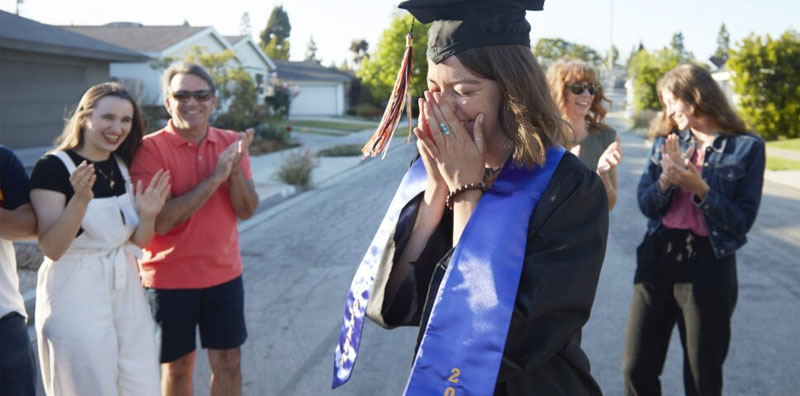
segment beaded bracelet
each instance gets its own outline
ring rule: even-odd
[[[459,187],[449,193],[446,199],[446,206],[451,210],[453,210],[454,204],[454,200],[456,196],[466,191],[473,190],[479,190],[484,191],[486,190],[486,186],[484,182],[478,182],[474,183],[470,183]]]

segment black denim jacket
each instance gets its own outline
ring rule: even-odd
[[[695,195],[694,202],[704,215],[712,247],[716,256],[721,257],[732,254],[746,243],[746,234],[754,223],[761,200],[765,165],[765,142],[758,136],[748,133],[726,134],[720,133],[706,150],[702,173],[702,177],[711,188],[702,202]],[[665,135],[656,138],[651,148],[649,158],[639,183],[637,192],[639,206],[644,215],[648,217],[648,234],[654,233],[662,224],[662,220],[668,211],[674,194],[677,188],[673,187],[663,195],[659,190],[657,182],[662,171],[660,164]],[[693,149],[694,141],[689,130],[678,132],[673,130],[679,137],[679,143],[682,153]]]

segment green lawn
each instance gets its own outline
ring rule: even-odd
[[[800,170],[800,162],[782,158],[774,156],[767,156],[766,161],[766,169],[776,171],[783,170]]]
[[[318,120],[299,120],[295,121],[289,121],[289,124],[294,127],[305,127],[314,128],[333,129],[353,132],[377,127],[377,123],[345,122]]]
[[[800,138],[793,138],[795,139],[790,139],[768,142],[767,146],[785,150],[800,151]]]

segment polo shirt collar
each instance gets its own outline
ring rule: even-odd
[[[175,128],[171,119],[170,119],[165,129],[170,137],[170,141],[173,145],[177,147],[190,144],[192,142],[177,132]],[[214,128],[209,125],[207,129],[206,134],[204,140],[214,144],[218,143],[220,141],[220,137],[216,128]]]

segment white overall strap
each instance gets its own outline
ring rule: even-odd
[[[126,188],[126,191],[131,199],[131,203],[135,201],[134,188],[130,174],[128,168],[123,160],[117,155],[113,154],[121,174],[124,180]]]
[[[71,158],[66,152],[62,150],[57,151],[52,154],[59,158],[64,164],[68,172],[70,177],[76,169],[76,166]]]
[[[132,183],[128,168],[127,167],[125,163],[118,155],[114,154],[113,154],[119,169],[124,180],[127,185],[129,185]]]

